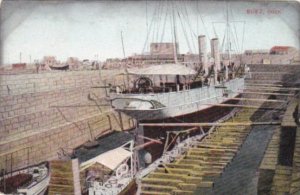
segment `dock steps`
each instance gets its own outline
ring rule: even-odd
[[[296,125],[293,116],[294,110],[297,105],[296,101],[292,101],[289,105],[284,115],[283,122],[280,127],[275,129],[271,139],[266,150],[262,161],[260,165],[259,173],[258,188],[258,194],[295,194],[300,193],[300,168],[298,163],[300,162],[300,127]],[[282,138],[282,132],[286,131],[287,127],[296,129],[294,152],[291,159],[292,163],[290,164],[283,164],[280,160],[280,153]]]
[[[300,127],[298,127],[296,133],[295,143],[294,154],[293,164],[292,173],[290,188],[290,194],[292,194],[299,193],[300,191]]]

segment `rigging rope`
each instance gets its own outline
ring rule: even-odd
[[[244,44],[244,40],[245,26],[245,22],[243,22],[243,30],[242,41],[241,48],[242,52],[243,50],[244,45],[243,47]]]
[[[235,36],[234,36],[236,40],[236,45],[238,53],[239,52],[241,52],[240,47],[240,43],[238,42],[238,38],[236,26],[234,22],[233,23],[234,32]],[[233,13],[231,8],[230,10],[231,16],[233,19],[234,21],[234,18]]]
[[[159,33],[160,29],[160,26],[161,16],[163,12],[163,5],[164,7],[163,3],[161,3],[159,9],[157,16],[157,27],[156,36],[155,40],[152,41],[157,42],[158,42]]]
[[[233,32],[233,29],[231,33],[233,34],[233,42],[235,47],[235,51],[239,52],[239,48],[237,36],[236,32]]]
[[[191,51],[191,49],[187,35],[187,33],[185,29],[182,21],[180,15],[179,11],[178,13],[178,15],[182,28],[182,30],[184,34],[184,36],[186,40],[189,50]]]
[[[211,39],[207,30],[207,28],[205,24],[202,16],[199,11],[199,7],[197,3],[197,8],[196,9],[197,17],[199,15],[204,28],[205,33],[210,41],[210,39]],[[215,33],[215,28],[214,31]],[[199,36],[199,33],[198,34]],[[215,34],[216,36],[216,33]]]
[[[147,33],[145,42],[144,43],[143,50],[142,48],[142,53],[144,53],[146,46],[148,42],[148,41],[151,31],[154,21],[154,17],[156,14],[157,10],[155,8],[153,14],[149,29],[147,29]]]
[[[214,26],[215,22],[213,22],[213,29],[215,36],[215,38],[218,38],[218,36],[216,32],[215,25]]]
[[[185,10],[186,18],[186,22],[190,30],[190,34],[192,39],[193,40],[193,35],[197,40],[197,35],[195,33],[192,28],[192,26],[190,22],[189,16],[188,15],[187,6],[186,5],[184,6]],[[195,42],[195,41],[192,41],[192,45],[194,49],[194,51],[196,51]]]
[[[168,11],[168,7],[166,7],[166,12],[164,21],[163,26],[162,33],[161,37],[160,42],[162,42],[164,37],[166,27],[166,23],[169,9]]]
[[[147,0],[146,1],[146,29],[148,32],[148,5]]]

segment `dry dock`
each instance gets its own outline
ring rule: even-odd
[[[242,109],[233,119],[227,122],[232,124],[241,122],[245,124],[250,124],[249,122],[264,119],[263,121],[282,121],[282,125],[266,125],[244,126],[226,125],[218,124],[216,130],[201,141],[195,148],[191,148],[183,155],[171,163],[163,165],[144,178],[141,183],[141,193],[146,195],[155,194],[265,194],[293,194],[300,191],[299,174],[300,174],[299,163],[299,141],[296,129],[290,130],[291,122],[295,120],[296,113],[295,109],[299,103],[297,99],[290,101],[287,107],[285,103],[287,99],[291,100],[299,90],[299,66],[288,66],[283,72],[283,67],[278,65],[263,66],[257,65],[249,66],[253,70],[251,77],[247,79],[247,89],[243,95],[244,99]],[[197,123],[189,123],[188,126],[209,126],[213,124]],[[253,99],[266,98],[268,101],[263,102],[253,101]],[[260,109],[269,106],[277,109]],[[299,129],[296,123],[294,122],[293,125]],[[167,126],[170,124],[161,124]],[[246,109],[247,105],[251,105]],[[274,100],[273,104],[270,103]]]
[[[294,118],[299,116],[296,111],[299,107],[299,98],[297,97],[286,106],[287,100],[291,100],[299,90],[300,78],[300,65],[258,65],[249,65],[251,73],[250,77],[246,79],[247,88],[238,99],[240,112],[228,121],[216,126],[215,130],[204,138],[195,148],[190,148],[187,153],[179,157],[173,162],[163,165],[142,180],[141,190],[142,194],[265,194],[293,194],[300,191],[300,129]],[[96,87],[104,84],[104,80],[109,80],[109,76],[105,78],[94,71],[79,71],[77,72],[70,72],[1,76],[0,100],[0,169],[4,169],[8,172],[24,166],[35,164],[41,161],[59,159],[58,153],[65,149],[73,150],[87,141],[117,129],[119,130],[132,128],[134,124],[131,118],[120,116],[105,105],[105,91]],[[56,193],[61,181],[69,185],[72,180],[64,182],[63,178],[51,181],[50,192]],[[233,105],[217,105],[219,113],[233,107]],[[254,122],[267,122],[263,125],[254,124]],[[118,142],[119,138],[110,141]],[[107,149],[111,148],[107,142]],[[196,121],[191,121],[190,126]],[[205,122],[201,121],[200,126]]]

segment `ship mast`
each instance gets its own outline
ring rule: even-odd
[[[122,46],[123,54],[124,60],[126,56],[125,53],[124,44],[123,37],[123,33],[121,30],[121,40]]]
[[[123,56],[125,60],[125,70],[126,74],[127,86],[128,90],[131,91],[129,84],[129,80],[131,80],[129,78],[127,66],[127,62],[128,62],[126,58],[124,44],[123,36],[123,32],[121,30],[121,39],[123,54]]]
[[[230,34],[230,28],[229,15],[228,11],[229,11],[228,3],[227,1],[226,10],[226,20],[227,36],[227,51],[229,63],[230,65],[231,56],[230,49],[231,49]]]
[[[228,80],[229,79],[228,66],[230,66],[231,62],[231,55],[230,51],[231,47],[230,36],[230,30],[229,13],[229,6],[227,1],[226,3],[226,36],[227,34],[226,40],[227,38],[226,43],[227,41],[226,47],[228,58],[228,63],[229,64],[225,65],[225,80]]]
[[[173,30],[174,43],[173,47],[174,51],[173,50],[174,56],[174,61],[176,65],[178,63],[177,54],[177,47],[176,42],[177,44],[176,28],[176,23],[174,11],[174,3],[176,2],[173,2],[172,5],[172,14]]]

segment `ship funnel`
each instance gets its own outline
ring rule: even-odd
[[[198,35],[198,39],[199,55],[199,60],[200,64],[203,68],[205,71],[205,75],[209,74],[208,73],[208,69],[210,67],[208,67],[209,65],[207,61],[207,51],[206,36],[204,35],[200,35],[199,37]]]
[[[220,71],[221,70],[220,63],[220,59],[219,46],[219,42],[218,38],[214,38],[212,39],[211,40],[211,54],[214,59],[214,67],[216,71]]]

